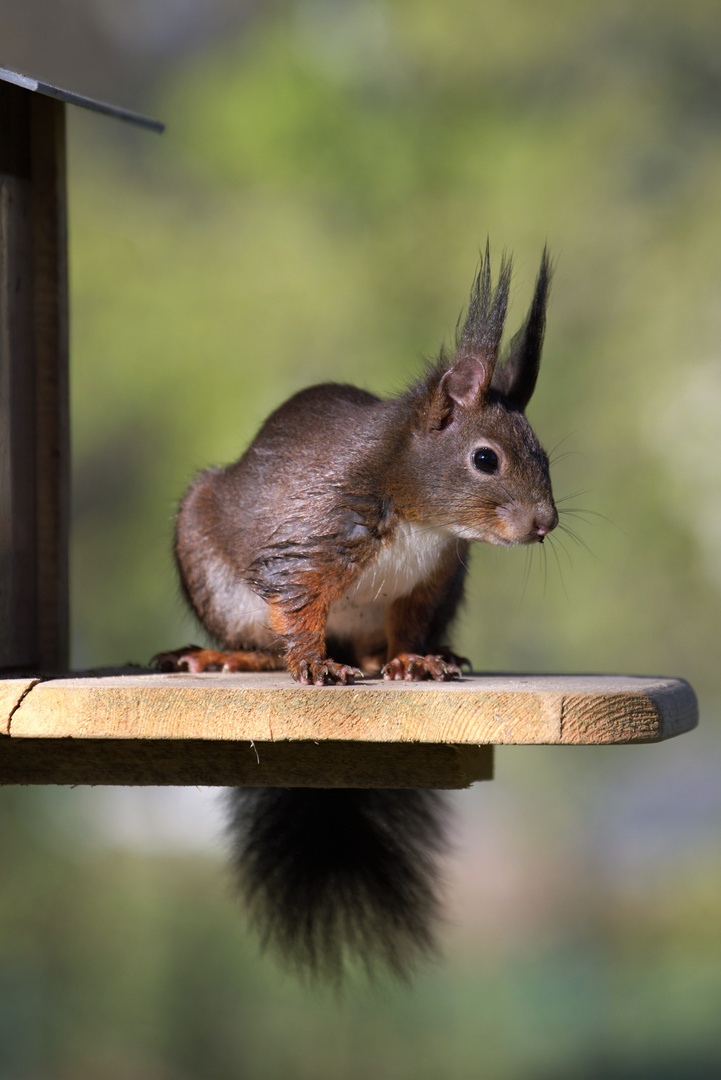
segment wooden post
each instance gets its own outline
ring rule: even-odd
[[[68,358],[68,320],[64,103],[0,82],[0,670],[25,669],[64,670],[68,665],[68,527],[69,509]]]

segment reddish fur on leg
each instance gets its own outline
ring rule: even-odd
[[[294,678],[303,685],[351,684],[363,674],[358,668],[345,664],[340,664],[326,657],[325,628],[329,608],[332,601],[342,594],[347,584],[346,578],[330,582],[319,576],[312,582],[316,589],[306,603],[296,608],[291,608],[280,601],[270,603],[270,625],[285,645],[285,661]],[[347,577],[352,580],[350,572]]]

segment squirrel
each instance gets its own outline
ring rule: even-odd
[[[329,383],[302,390],[271,414],[241,458],[233,464],[200,472],[182,500],[176,521],[175,552],[182,589],[195,614],[223,651],[190,646],[154,658],[161,670],[261,671],[287,669],[301,685],[350,684],[365,674],[395,680],[447,680],[460,677],[464,661],[445,644],[445,635],[462,599],[470,545],[474,540],[504,546],[542,542],[558,523],[546,455],[524,414],[538,379],[552,266],[544,248],[530,310],[503,357],[499,357],[511,281],[511,260],[504,255],[494,287],[488,244],[472,287],[465,318],[459,318],[452,353],[442,347],[439,358],[404,394],[384,400],[353,386]],[[260,937],[299,970],[339,978],[349,957],[372,969],[378,961],[405,978],[419,958],[434,951],[434,927],[439,910],[437,858],[446,843],[442,808],[437,792],[321,789],[238,789],[232,793],[231,832],[240,883]]]

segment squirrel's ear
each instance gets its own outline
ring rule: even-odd
[[[466,355],[456,360],[450,368],[446,370],[431,393],[430,402],[424,413],[424,425],[429,430],[442,430],[451,423],[459,409],[472,409],[479,404],[490,385],[493,372],[493,363],[482,360],[474,356]]]
[[[490,385],[493,373],[494,361],[482,359],[472,355],[464,355],[457,359],[442,375],[436,384],[435,379],[441,373],[436,370],[422,413],[424,427],[431,431],[443,430],[452,422],[459,409],[472,409],[480,404]],[[442,355],[441,364],[446,363]]]
[[[544,248],[540,268],[530,309],[524,324],[512,339],[507,360],[495,369],[491,385],[497,391],[507,397],[512,404],[522,411],[526,408],[535,388],[539,370],[546,323],[546,306],[552,271],[548,250]]]
[[[492,362],[482,360],[474,356],[463,356],[444,374],[439,384],[438,391],[449,412],[458,406],[469,408],[474,407],[485,393],[490,385],[494,366]]]

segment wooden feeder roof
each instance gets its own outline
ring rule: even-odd
[[[148,129],[162,134],[165,125],[158,121],[118,106],[96,100],[13,71],[0,67],[0,80],[17,86],[23,89],[110,116]]]

